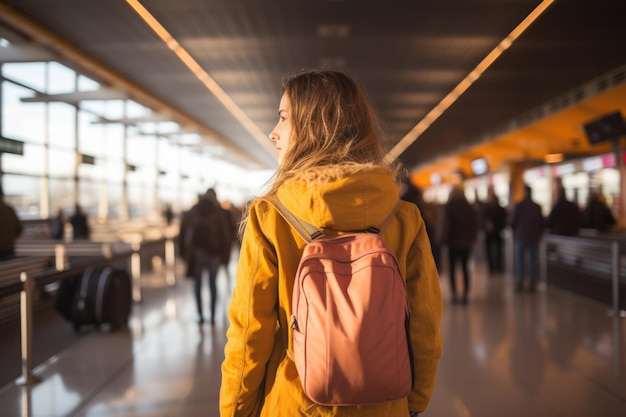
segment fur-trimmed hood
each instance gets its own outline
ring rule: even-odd
[[[277,194],[282,203],[294,214],[319,227],[340,231],[349,231],[362,230],[372,226],[378,226],[394,208],[399,198],[400,191],[391,171],[381,166],[352,164],[350,165],[326,166],[310,169],[299,174],[280,187]]]

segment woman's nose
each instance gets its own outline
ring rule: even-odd
[[[275,131],[271,131],[269,135],[269,139],[274,142],[278,140],[279,138]]]

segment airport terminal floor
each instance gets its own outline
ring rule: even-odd
[[[441,273],[441,284],[445,302],[442,326],[444,349],[433,398],[423,417],[562,417],[626,417],[626,319],[612,316],[607,306],[550,286],[541,285],[536,293],[515,293],[510,271],[490,277],[478,255],[472,263],[473,287],[468,305],[450,303],[447,271]],[[13,380],[13,374],[19,374],[19,328],[15,325],[0,326],[0,377],[0,417],[217,417],[220,373],[227,324],[226,310],[233,284],[235,267],[234,261],[228,269],[221,270],[218,280],[219,299],[216,326],[198,327],[190,282],[180,277],[174,287],[168,287],[159,272],[142,276],[143,302],[134,306],[128,329],[113,333],[89,331],[79,335],[74,334],[70,325],[51,311],[40,311],[35,318],[35,373],[42,381],[30,387],[22,387]]]

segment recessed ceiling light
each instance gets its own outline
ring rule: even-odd
[[[324,38],[344,38],[349,36],[351,29],[349,25],[345,24],[322,24],[317,27],[317,36]]]
[[[321,58],[320,63],[322,68],[343,68],[347,67],[347,62],[345,58],[339,57],[325,57]]]
[[[563,153],[556,153],[552,154],[546,154],[544,157],[544,161],[549,164],[554,163],[558,163],[563,161],[564,157]]]
[[[483,58],[473,70],[421,120],[387,153],[385,159],[390,162],[395,160],[430,127],[430,125],[460,97],[500,56],[503,52],[509,48],[516,39],[538,18],[542,15],[545,11],[555,0],[542,0],[542,2],[521,22],[492,50]]]

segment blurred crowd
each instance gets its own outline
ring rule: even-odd
[[[442,260],[446,254],[452,304],[468,304],[471,283],[469,262],[478,242],[483,243],[487,269],[490,274],[504,273],[504,234],[507,229],[511,231],[513,244],[513,270],[516,290],[534,292],[536,288],[539,250],[539,245],[545,233],[570,236],[577,236],[583,228],[603,232],[615,231],[617,220],[600,192],[591,189],[586,206],[582,208],[567,199],[565,190],[561,183],[557,183],[556,199],[548,214],[544,216],[541,207],[532,199],[532,189],[525,185],[523,199],[504,207],[491,188],[486,200],[481,202],[476,193],[471,204],[462,185],[452,187],[446,202],[442,204],[425,201],[421,190],[405,178],[403,185],[402,199],[417,204],[424,219],[435,261],[440,272],[442,271]],[[462,289],[457,291],[457,268],[459,264],[462,275]]]

